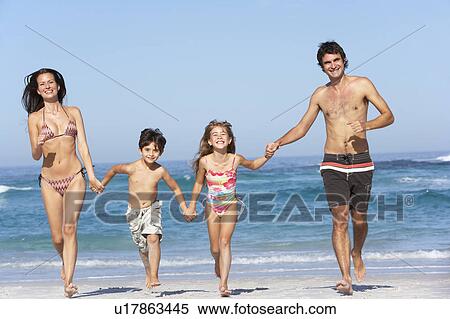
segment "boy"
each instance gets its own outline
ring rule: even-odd
[[[162,239],[162,235],[160,203],[157,199],[158,192],[157,185],[162,178],[174,193],[184,214],[187,209],[184,197],[178,184],[169,174],[165,168],[156,162],[164,150],[166,140],[160,131],[147,128],[142,131],[139,140],[139,150],[142,157],[132,163],[115,165],[108,171],[102,182],[105,187],[116,174],[127,174],[129,191],[128,202],[129,203],[126,216],[134,243],[138,246],[140,255],[144,265],[146,273],[146,288],[153,288],[160,285],[158,274],[160,259],[160,242]],[[186,221],[191,221],[196,215],[185,215]]]

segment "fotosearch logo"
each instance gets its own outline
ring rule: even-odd
[[[321,223],[332,216],[327,199],[327,194],[321,193],[317,194],[312,202],[306,202],[300,193],[292,193],[285,199],[281,201],[277,192],[237,193],[236,209],[239,215],[238,222],[257,223]],[[131,202],[137,203],[133,207],[139,207],[140,199],[154,198],[154,194],[148,193],[131,194],[127,192],[105,192],[99,195],[92,193],[86,193],[82,213],[92,208],[96,217],[104,223],[109,224],[121,224],[126,223],[125,212],[127,205]],[[371,195],[371,198],[363,204],[370,206],[366,214],[367,222],[403,222],[405,209],[412,208],[415,204],[415,196],[408,194],[387,195]],[[163,211],[169,210],[169,216],[164,214],[164,218],[171,218],[183,224],[185,221],[177,199],[172,192],[158,192],[157,197],[163,204]],[[205,193],[200,193],[197,202],[197,218],[191,222],[201,223],[205,221],[204,214],[207,197]],[[188,205],[192,193],[183,193]],[[118,206],[125,207],[122,212],[112,207]],[[67,195],[67,200],[80,197]],[[351,207],[357,211],[359,207]],[[339,194],[333,194],[338,198]]]

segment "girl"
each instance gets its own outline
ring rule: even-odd
[[[254,160],[247,160],[241,155],[235,153],[235,143],[233,133],[231,129],[231,124],[225,121],[221,122],[214,120],[207,125],[200,143],[200,147],[193,164],[196,175],[196,180],[193,188],[191,201],[187,215],[194,214],[197,199],[202,189],[205,179],[208,187],[207,203],[205,207],[205,215],[207,222],[211,253],[215,261],[215,274],[220,279],[219,292],[222,297],[229,297],[231,292],[228,288],[228,278],[231,265],[231,239],[238,217],[237,209],[236,182],[237,167],[240,165],[253,170],[260,168],[268,161],[269,157],[261,157]]]
[[[77,107],[70,107],[61,105],[66,93],[65,83],[61,74],[54,69],[41,69],[25,77],[26,86],[22,98],[23,105],[28,114],[28,127],[32,156],[35,161],[43,157],[42,169],[39,178],[42,197],[47,215],[53,244],[62,260],[61,278],[64,282],[64,295],[70,299],[77,291],[77,287],[72,283],[77,256],[77,224],[85,193],[86,183],[84,178],[86,171],[89,178],[90,188],[97,193],[103,191],[103,186],[95,176],[86,138],[81,112]],[[76,149],[77,144],[85,169],[77,156]]]

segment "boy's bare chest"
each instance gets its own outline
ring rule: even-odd
[[[160,179],[160,174],[153,172],[147,172],[144,171],[140,172],[136,172],[136,173],[129,176],[129,184],[140,188],[152,188],[156,187]]]

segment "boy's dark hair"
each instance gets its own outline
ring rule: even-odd
[[[318,52],[317,53],[317,58],[318,64],[322,69],[323,71],[322,59],[325,54],[335,54],[339,53],[344,62],[344,69],[346,69],[348,65],[348,61],[346,57],[346,55],[343,49],[337,42],[333,41],[330,41],[326,42],[320,43]]]
[[[147,128],[143,130],[142,130],[140,135],[139,144],[139,148],[141,149],[151,144],[152,142],[156,144],[157,147],[161,154],[163,153],[166,142],[166,140],[163,135],[161,131],[157,128],[155,129]]]

